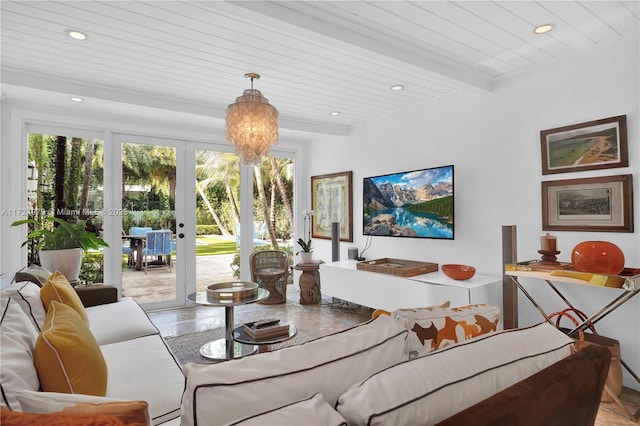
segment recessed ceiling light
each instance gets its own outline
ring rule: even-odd
[[[391,90],[394,91],[400,91],[404,89],[404,85],[398,85],[400,84],[391,86]]]
[[[534,33],[537,34],[544,34],[550,31],[554,28],[554,25],[552,24],[542,24],[544,25],[540,25],[534,28]]]
[[[84,101],[83,98],[77,97],[70,97],[69,99],[74,102],[82,102]]]
[[[76,30],[66,30],[66,34],[70,37],[77,40],[83,40],[87,39],[87,35],[84,33],[80,31]]]
[[[338,111],[332,111],[330,114],[330,115],[334,116],[338,116],[342,113]]]

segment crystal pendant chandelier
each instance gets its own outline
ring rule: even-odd
[[[246,73],[245,77],[251,79],[251,88],[244,91],[242,95],[236,99],[235,103],[229,105],[226,110],[226,126],[227,142],[235,146],[235,151],[240,157],[245,166],[258,165],[264,155],[268,154],[270,146],[278,144],[278,126],[277,122],[278,112],[274,106],[270,105],[268,99],[262,96],[261,92],[253,88],[253,80],[261,78],[259,74],[253,73]]]

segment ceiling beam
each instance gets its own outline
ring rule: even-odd
[[[112,87],[103,87],[57,79],[43,74],[33,74],[5,68],[2,72],[2,84],[40,90],[74,96],[97,99],[103,101],[139,106],[142,117],[144,114],[143,109],[152,108],[183,113],[212,118],[224,122],[226,114],[225,109],[217,108],[212,105],[192,103],[173,98],[163,97],[137,92],[125,91]],[[349,134],[349,127],[326,123],[301,121],[280,116],[278,122],[280,128],[313,133],[344,136]]]
[[[454,86],[473,91],[486,93],[493,91],[493,79],[487,75],[442,56],[428,51],[423,55],[419,55],[412,51],[402,49],[391,44],[371,39],[346,28],[329,23],[278,4],[266,1],[241,1],[239,2],[214,2],[211,7],[215,7],[218,12],[224,9],[235,17],[239,15],[232,9],[237,7],[245,9],[242,14],[249,22],[266,24],[265,20],[256,18],[261,15],[272,19],[272,28],[287,29],[292,37],[299,37],[312,39],[316,42],[321,39],[325,44],[357,56],[365,56],[369,59],[389,66],[390,60],[414,68],[414,71]]]

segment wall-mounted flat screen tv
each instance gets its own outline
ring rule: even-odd
[[[363,235],[444,239],[454,239],[454,165],[445,166],[363,178]]]

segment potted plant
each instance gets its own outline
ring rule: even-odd
[[[300,254],[302,263],[307,263],[311,261],[312,257],[312,241],[310,238],[309,240],[305,242],[302,238],[297,239],[297,244],[301,247],[301,251],[295,254]]]
[[[14,222],[11,226],[19,226],[25,224],[33,225],[35,229],[27,234],[26,239],[21,246],[32,243],[34,250],[38,251],[41,265],[44,268],[52,272],[58,270],[71,282],[77,281],[81,267],[83,250],[96,249],[103,247],[109,247],[107,243],[92,232],[86,230],[86,221],[78,219],[72,222],[51,216],[46,216],[41,221],[33,219],[27,219]]]

